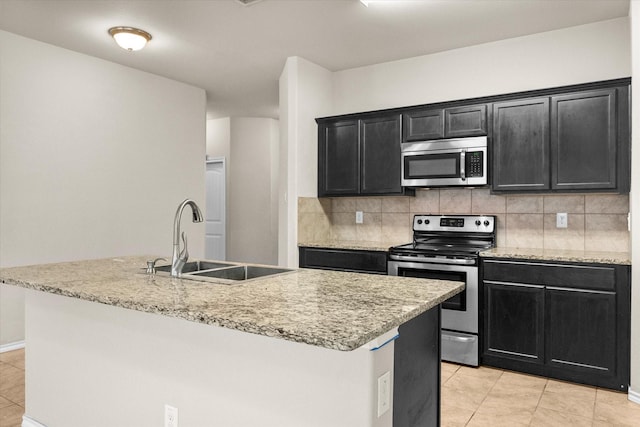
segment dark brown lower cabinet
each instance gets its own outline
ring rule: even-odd
[[[360,250],[308,247],[300,247],[299,248],[299,266],[302,268],[311,268],[342,271],[346,271],[379,274],[387,274],[387,251],[382,251]]]
[[[483,309],[484,323],[482,364],[617,390],[627,390],[629,382],[630,356],[630,267],[622,265],[582,264],[517,260],[484,260],[482,264],[484,304]]]
[[[486,347],[485,353],[533,364],[542,364],[544,359],[543,329],[544,325],[544,288],[514,284],[485,283],[485,305],[492,308],[487,313],[487,323],[485,339]]]

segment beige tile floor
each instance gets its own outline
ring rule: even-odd
[[[487,367],[472,368],[443,362],[442,367],[442,427],[465,426],[473,427],[482,426],[492,427],[543,426],[590,426],[594,427],[617,426],[640,426],[640,405],[628,401],[626,393],[622,393],[516,373]],[[0,354],[0,427],[20,427],[24,408],[24,349]]]
[[[443,362],[441,379],[442,389],[442,427],[465,426],[474,427],[481,426],[494,427],[507,426],[511,427],[522,426],[591,426],[595,427],[616,426],[640,426],[640,405],[629,401],[626,393],[616,392],[604,389],[554,380],[486,367],[472,368]]]
[[[25,401],[24,390],[25,379],[24,370],[24,349],[8,352],[0,353],[0,427],[20,427],[24,410]]]

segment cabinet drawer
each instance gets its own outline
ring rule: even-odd
[[[299,265],[303,268],[313,268],[348,271],[362,272],[383,274],[387,274],[387,252],[373,251],[319,248],[300,247]]]
[[[510,282],[543,285],[557,287],[613,291],[616,287],[616,271],[614,267],[536,263],[495,261],[484,261],[484,280],[503,282]]]

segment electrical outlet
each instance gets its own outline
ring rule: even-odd
[[[390,409],[391,401],[391,393],[390,370],[381,375],[378,379],[378,388],[378,402],[377,413],[378,417],[382,416],[385,413]]]
[[[169,405],[165,404],[165,416],[164,427],[178,427],[178,409]]]
[[[356,214],[356,224],[362,224],[363,222],[363,212],[361,211],[357,211]]]
[[[568,214],[566,213],[557,213],[556,223],[556,227],[559,228],[567,228],[568,226]]]

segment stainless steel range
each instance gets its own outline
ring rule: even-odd
[[[465,290],[442,304],[441,342],[442,360],[477,366],[479,361],[479,287],[478,268],[479,252],[495,246],[495,216],[465,215],[415,215],[413,222],[413,243],[393,247],[389,249],[388,275],[461,281],[465,283]]]

